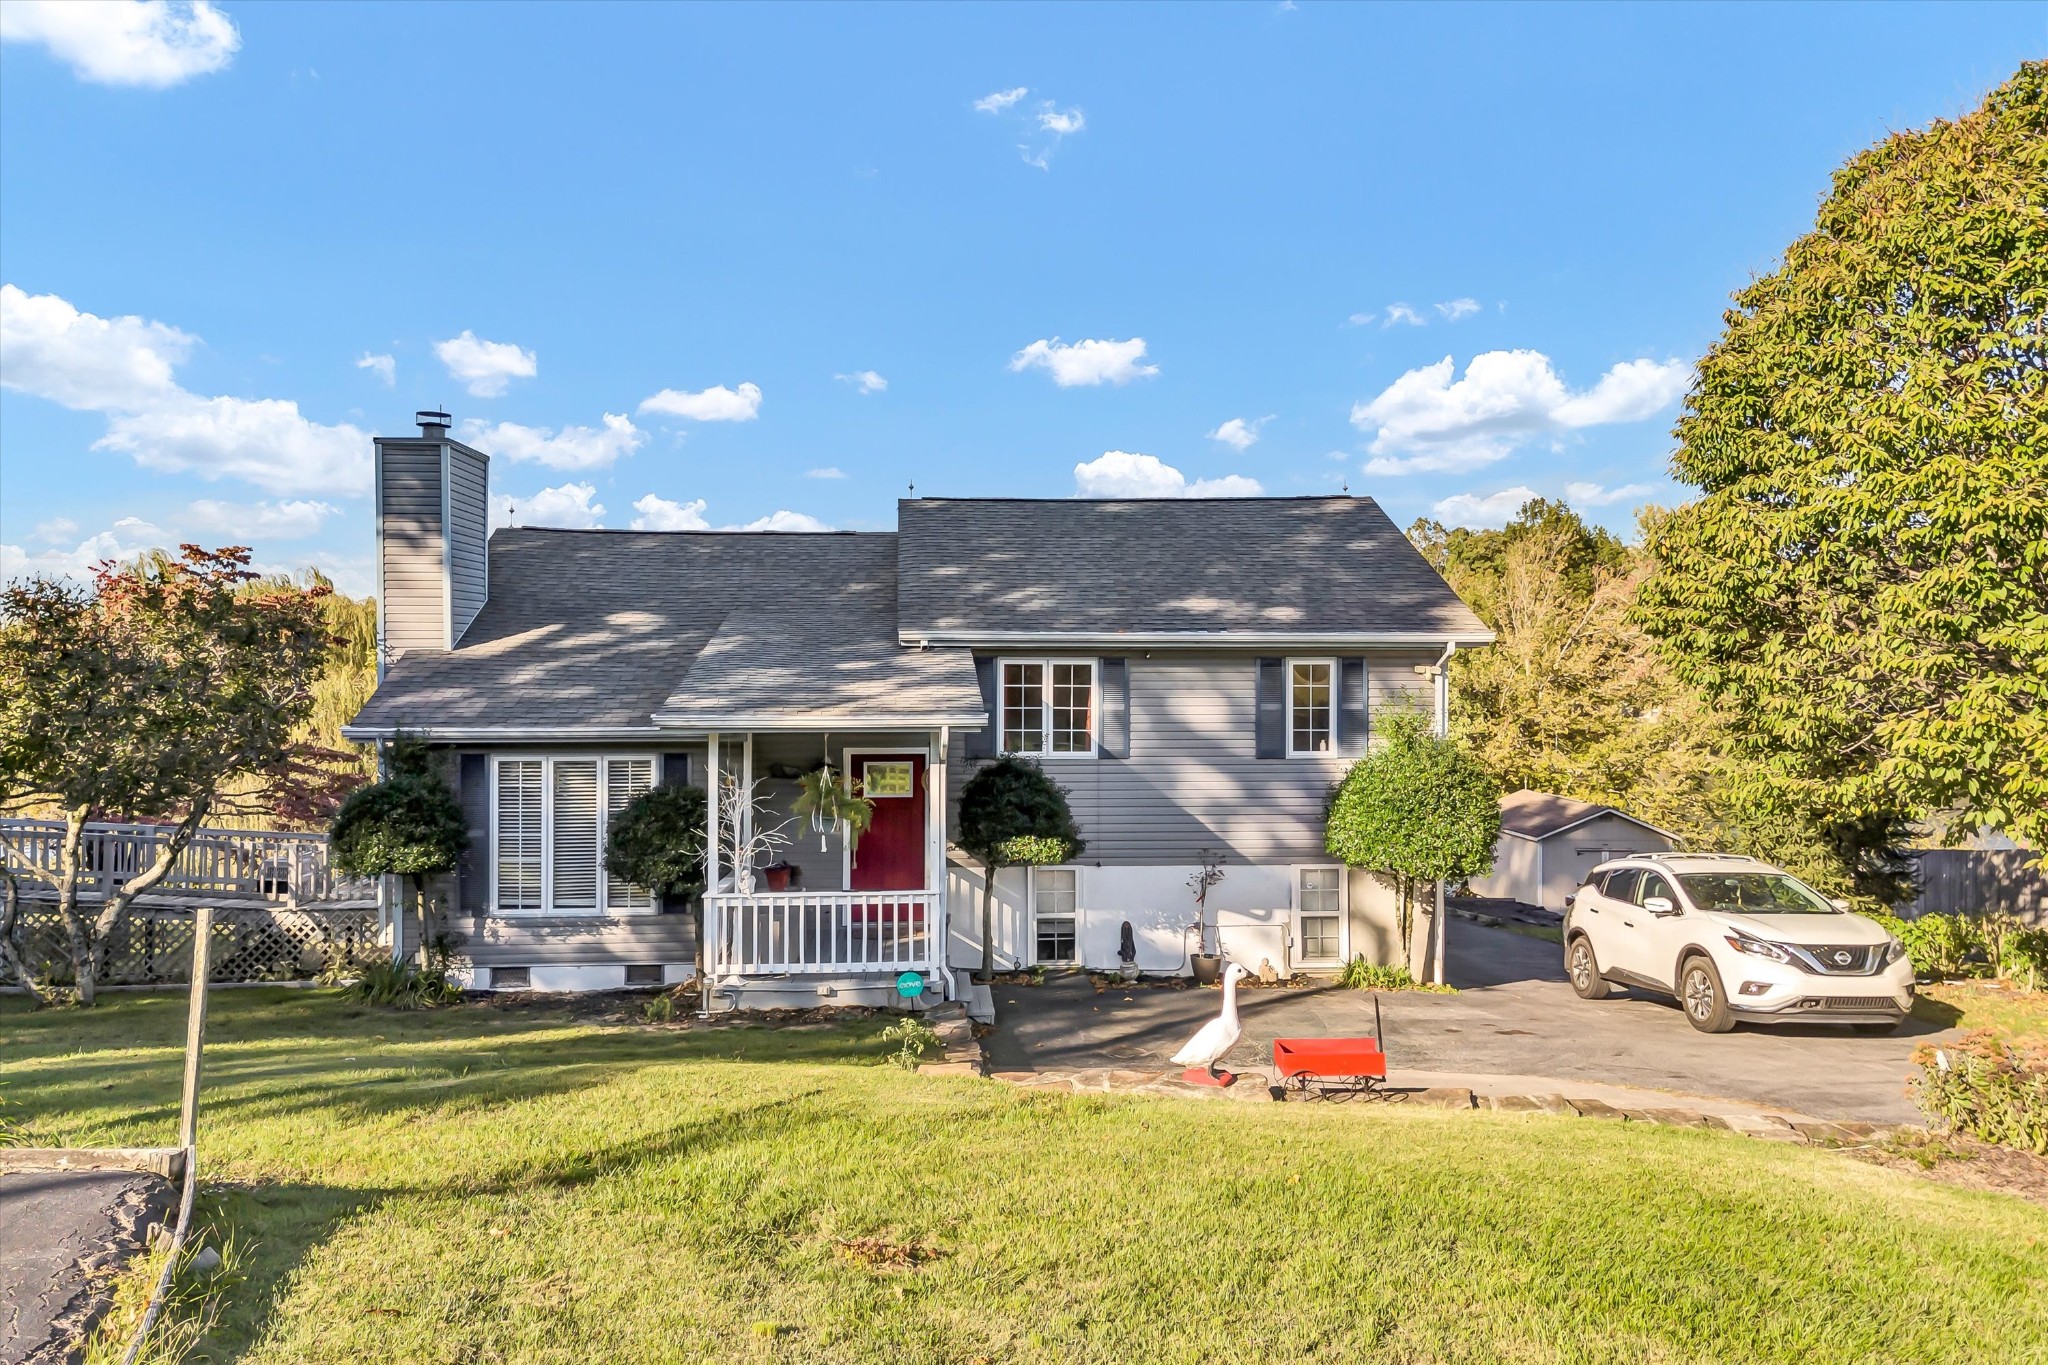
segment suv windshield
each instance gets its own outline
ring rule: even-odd
[[[1833,914],[1841,912],[1793,877],[1780,873],[1745,872],[1710,874],[1680,874],[1677,878],[1695,905],[1702,911],[1752,915],[1787,914]]]

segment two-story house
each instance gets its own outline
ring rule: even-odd
[[[911,970],[951,997],[981,960],[978,866],[952,845],[947,824],[963,782],[997,753],[1030,754],[1066,791],[1088,845],[1074,866],[1005,871],[997,880],[993,940],[999,963],[1116,966],[1127,922],[1140,970],[1176,972],[1199,947],[1190,879],[1214,855],[1225,871],[1206,904],[1223,952],[1253,967],[1315,971],[1394,954],[1390,897],[1373,878],[1338,867],[1323,849],[1324,799],[1389,707],[1422,706],[1442,722],[1449,652],[1493,638],[1371,499],[1354,497],[1145,500],[902,499],[896,532],[807,534],[505,529],[487,535],[488,456],[451,439],[445,415],[422,413],[420,435],[375,442],[381,685],[345,733],[359,741],[417,734],[443,751],[472,834],[467,864],[441,887],[466,981],[480,988],[598,989],[686,980],[703,963],[718,1003],[873,1002]],[[700,945],[690,912],[607,874],[603,857],[609,815],[657,782],[705,787],[714,849]],[[862,781],[873,823],[851,850],[836,829],[791,822],[786,890],[733,872],[732,833],[783,825],[803,774],[827,763]]]

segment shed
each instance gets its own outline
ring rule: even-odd
[[[1602,861],[1631,854],[1669,851],[1679,842],[1674,835],[1615,808],[1526,789],[1501,798],[1501,827],[1492,874],[1470,882],[1473,894],[1519,901],[1562,912],[1568,894],[1581,884],[1587,872]]]

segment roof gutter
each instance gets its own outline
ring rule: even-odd
[[[990,718],[985,711],[945,714],[792,716],[767,714],[708,716],[694,713],[656,712],[652,718],[664,736],[673,736],[678,729],[706,732],[722,731],[795,732],[920,729],[946,727],[976,729],[988,726]]]
[[[659,737],[664,733],[656,726],[442,726],[401,724],[389,726],[344,725],[340,731],[343,738],[357,743],[394,739],[401,735],[439,742],[460,742],[501,740],[514,741],[646,739]]]
[[[915,647],[996,647],[1015,645],[1066,647],[1225,647],[1229,648],[1296,647],[1333,648],[1375,646],[1474,646],[1494,643],[1496,636],[1490,629],[1476,632],[1314,632],[1220,631],[1112,632],[1011,631],[905,631],[899,632],[899,644]]]

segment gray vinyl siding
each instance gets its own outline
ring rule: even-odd
[[[487,456],[452,442],[447,447],[447,478],[448,566],[450,577],[451,636],[458,642],[484,604],[487,588],[486,545],[488,530]]]
[[[1129,758],[1047,758],[1042,766],[1067,792],[1088,847],[1081,861],[1106,865],[1191,864],[1199,848],[1221,848],[1235,861],[1261,863],[1323,859],[1321,812],[1327,790],[1355,760],[1341,755],[1257,759],[1255,717],[1257,654],[1245,653],[1179,653],[1129,657]],[[1440,650],[1357,652],[1367,658],[1368,727],[1394,705],[1431,706],[1430,684],[1414,668],[1434,663]],[[949,794],[954,799],[981,763],[968,757],[966,736],[956,731],[949,752]]]
[[[379,567],[383,645],[388,660],[410,650],[444,650],[448,647],[444,568],[441,461],[439,442],[379,441],[378,460],[381,560]]]
[[[686,914],[601,918],[579,917],[452,917],[451,928],[464,939],[455,954],[475,966],[690,964],[695,958],[697,946],[694,917]]]

